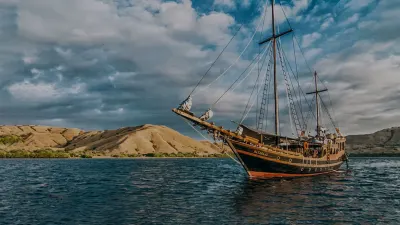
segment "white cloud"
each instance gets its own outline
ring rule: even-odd
[[[339,26],[347,26],[356,22],[359,20],[359,14],[356,14],[352,15],[352,16],[348,18],[344,21],[339,24]]]
[[[213,4],[214,7],[219,6],[226,7],[230,9],[234,9],[238,6],[237,5],[242,8],[246,8],[250,6],[251,0],[242,0],[238,1],[236,0],[215,0]]]
[[[344,127],[346,132],[350,133],[365,132],[370,132],[390,126],[393,121],[399,119],[399,114],[391,116],[391,123],[386,123],[382,122],[378,127],[371,127],[372,121],[363,121],[367,118],[386,116],[386,111],[391,104],[397,104],[388,102],[385,98],[394,100],[397,98],[393,95],[397,92],[400,81],[397,77],[400,63],[400,55],[393,55],[380,59],[376,57],[377,53],[388,50],[394,46],[394,43],[376,44],[366,41],[362,41],[355,44],[351,49],[347,49],[330,57],[330,58],[321,60],[316,67],[320,69],[321,73],[330,78],[330,86],[332,97],[337,103],[335,110],[337,112],[338,120]],[[345,52],[359,52],[350,56],[344,61],[343,58],[347,53]],[[366,49],[360,53],[359,49]]]
[[[69,95],[78,94],[84,91],[85,85],[81,84],[77,84],[72,86],[68,88],[58,88],[55,83],[46,83],[42,82],[36,83],[32,83],[29,81],[22,82],[13,84],[8,87],[9,92],[15,99],[32,103],[42,102],[53,101],[59,98],[68,96]]]
[[[350,0],[345,6],[346,8],[350,8],[352,10],[356,11],[367,6],[371,4],[374,0]]]
[[[325,30],[326,29],[333,24],[334,20],[332,17],[328,17],[322,24],[321,26],[321,30]]]
[[[27,1],[21,2],[18,20],[19,33],[26,38],[41,43],[51,43],[83,45],[101,44],[118,52],[120,56],[132,61],[147,73],[160,73],[170,75],[179,79],[185,74],[193,73],[193,65],[202,66],[198,64],[206,59],[214,52],[202,48],[206,45],[214,45],[218,46],[217,52],[231,37],[229,28],[235,21],[231,16],[220,12],[212,12],[208,14],[198,14],[192,7],[191,0],[184,0],[180,2],[166,2],[159,0],[141,0],[133,1],[130,7],[119,9],[112,3],[107,4],[96,0],[71,0],[67,2],[63,0],[36,0],[35,2]],[[71,58],[74,53],[68,48],[55,47],[56,51],[65,58]],[[133,54],[140,54],[140,57],[134,57]],[[93,61],[90,65],[94,65],[97,61]]]
[[[314,33],[308,34],[303,36],[302,41],[302,46],[305,48],[309,47],[310,45],[322,37],[323,36],[319,33],[315,32]]]
[[[305,58],[306,56],[307,60],[311,60],[324,51],[322,50],[324,49],[318,48],[313,48],[309,50],[305,53]]]
[[[236,7],[235,6],[235,0],[215,0],[213,4],[216,5],[222,6],[226,6],[232,8]]]

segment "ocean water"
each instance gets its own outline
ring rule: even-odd
[[[0,224],[162,224],[400,224],[400,158],[353,158],[350,162],[351,172],[308,178],[261,180],[249,180],[240,166],[228,159],[116,159],[22,160],[0,160]]]

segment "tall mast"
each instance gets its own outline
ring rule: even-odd
[[[277,84],[277,62],[276,57],[277,45],[276,40],[281,37],[294,31],[291,29],[281,33],[276,33],[275,24],[275,14],[274,10],[275,0],[271,0],[272,14],[272,37],[267,38],[260,42],[259,41],[259,45],[262,45],[270,41],[272,41],[273,49],[273,62],[274,84],[275,114],[275,124],[276,144],[278,145],[280,141],[279,134],[279,106]],[[260,114],[263,109],[263,107],[261,107],[260,112]],[[263,96],[264,99],[267,96]]]
[[[317,128],[316,127],[317,135],[318,136],[320,135],[320,131],[319,116],[319,102],[318,95],[319,91],[318,90],[317,78],[317,74],[316,70],[314,74],[315,88],[316,106]]]
[[[276,38],[275,23],[274,8],[275,0],[271,0],[272,2],[271,7],[272,5],[272,22],[273,42],[273,53],[274,81],[274,89],[275,109],[275,127],[276,141],[276,145],[280,144],[279,143],[280,138],[279,137],[279,106],[278,97],[277,84],[276,57]]]
[[[314,75],[315,91],[307,93],[306,93],[307,95],[314,94],[315,94],[316,104],[316,123],[317,127],[316,129],[317,133],[317,137],[320,136],[321,127],[320,126],[320,118],[319,101],[319,93],[324,92],[329,90],[327,89],[318,90],[317,73],[315,70]]]

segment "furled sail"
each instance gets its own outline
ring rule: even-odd
[[[190,110],[192,106],[192,98],[190,94],[187,99],[180,104],[179,109],[186,111],[190,111]]]
[[[242,135],[243,133],[243,127],[239,126],[238,125],[236,132],[238,135]]]
[[[212,118],[213,114],[212,110],[210,109],[209,109],[199,118],[204,121],[211,119],[209,118]]]

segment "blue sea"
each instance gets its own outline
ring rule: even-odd
[[[400,224],[400,158],[351,158],[350,163],[351,172],[308,178],[261,180],[251,180],[247,178],[241,167],[229,159],[69,159],[65,160],[31,159],[0,160],[0,224],[99,224],[103,225],[110,224],[247,224]]]

